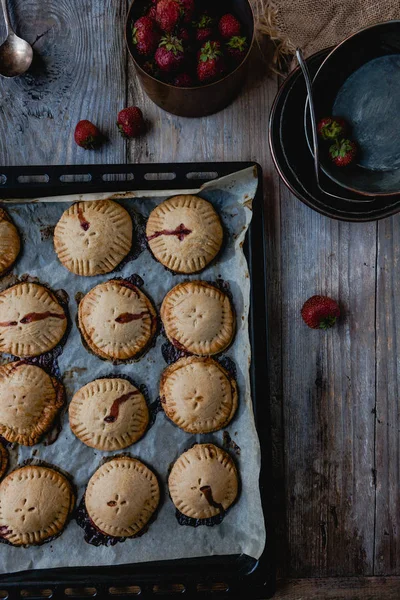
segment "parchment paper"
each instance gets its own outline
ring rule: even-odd
[[[210,441],[222,445],[222,431],[214,434],[193,436],[178,429],[161,411],[157,416],[155,423],[139,442],[127,449],[130,454],[143,460],[158,473],[162,486],[162,504],[157,518],[142,537],[127,540],[112,547],[96,547],[84,542],[84,533],[73,518],[61,536],[51,542],[38,547],[16,548],[0,543],[0,573],[10,573],[23,570],[75,566],[111,565],[214,555],[243,553],[259,559],[265,544],[265,529],[259,489],[260,451],[251,402],[249,371],[251,352],[248,334],[248,318],[250,283],[247,263],[242,250],[243,241],[252,216],[251,205],[258,183],[254,172],[251,168],[213,182],[199,194],[212,202],[221,216],[228,235],[227,243],[219,260],[200,274],[188,278],[212,281],[220,278],[229,282],[237,315],[238,329],[234,343],[226,353],[236,364],[240,399],[237,415],[226,429],[241,450],[240,456],[235,456],[241,479],[241,495],[220,525],[212,527],[201,526],[196,528],[178,525],[175,515],[175,508],[168,496],[167,483],[168,469],[180,454],[196,442]],[[157,399],[160,374],[166,365],[160,350],[166,339],[160,334],[155,345],[138,363],[115,366],[96,357],[84,349],[75,321],[77,309],[76,292],[86,293],[97,284],[114,276],[128,276],[137,272],[144,280],[144,289],[152,298],[158,309],[168,289],[189,277],[171,274],[154,260],[147,249],[112,275],[89,277],[74,276],[60,264],[54,251],[51,230],[67,207],[68,203],[39,203],[20,205],[14,204],[7,207],[23,238],[23,254],[13,273],[34,275],[54,289],[65,289],[69,296],[69,308],[73,326],[58,363],[69,401],[79,388],[97,377],[119,373],[128,375],[138,384],[146,384],[151,402]],[[32,457],[57,465],[72,475],[78,490],[78,504],[82,497],[87,481],[105,457],[118,453],[96,451],[84,445],[71,433],[66,412],[59,437],[53,445],[47,447],[42,443],[32,448],[18,447],[10,450],[12,468]],[[152,198],[147,191],[148,197],[123,200],[122,204],[146,217],[154,206],[172,194],[166,191],[163,197]]]

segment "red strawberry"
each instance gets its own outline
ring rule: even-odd
[[[181,12],[180,5],[174,0],[159,0],[156,7],[156,20],[158,24],[162,31],[169,33],[173,31],[179,21],[181,16]]]
[[[181,14],[183,18],[183,22],[187,24],[189,24],[191,21],[193,17],[195,10],[195,0],[179,0],[179,1],[181,8]]]
[[[160,38],[160,34],[157,29],[155,21],[148,16],[144,16],[140,18],[133,24],[132,37],[133,42],[139,54],[148,55],[154,52],[158,45]]]
[[[145,123],[143,117],[142,111],[137,107],[129,107],[120,111],[117,118],[117,125],[120,131],[122,136],[126,138],[132,138],[137,137],[143,133],[145,129]]]
[[[186,28],[182,27],[178,30],[177,35],[178,39],[180,39],[184,47],[186,47],[190,44],[191,38],[189,30]]]
[[[318,126],[318,131],[321,137],[325,140],[333,140],[337,138],[342,137],[346,134],[348,128],[346,123],[343,118],[335,117],[325,117],[319,121]]]
[[[185,73],[181,73],[176,76],[173,82],[173,85],[179,87],[190,87],[193,85],[193,81],[191,76],[187,73],[183,72]]]
[[[217,79],[224,73],[225,67],[221,49],[220,43],[215,41],[207,41],[202,47],[199,52],[199,61],[197,67],[197,74],[198,78],[201,83],[208,83]]]
[[[329,154],[332,160],[336,165],[340,167],[344,167],[352,163],[357,153],[357,147],[356,143],[350,140],[342,138],[344,139],[337,139],[334,144],[330,146],[329,150]]]
[[[104,141],[104,137],[98,128],[92,123],[88,120],[80,120],[76,126],[74,134],[74,138],[76,143],[81,147],[85,149],[95,149],[99,147]]]
[[[185,58],[182,42],[178,38],[171,35],[167,35],[162,38],[158,49],[155,54],[155,60],[160,70],[167,73],[172,73],[178,71],[182,64]]]
[[[147,16],[152,19],[155,20],[156,18],[156,6],[154,3],[149,9],[146,15]]]
[[[208,14],[203,14],[198,21],[193,23],[193,25],[195,28],[195,35],[198,42],[202,44],[209,40],[213,37],[214,33],[214,20]]]
[[[226,46],[228,56],[237,64],[241,63],[247,53],[247,44],[246,37],[242,37],[234,36],[229,41]]]
[[[219,31],[222,38],[227,39],[235,36],[239,36],[241,31],[241,25],[237,18],[233,14],[228,13],[228,14],[223,15],[219,21],[218,26]]]
[[[340,315],[340,310],[336,301],[326,296],[314,295],[306,301],[301,310],[301,314],[304,321],[310,328],[317,329],[327,329],[333,326]]]

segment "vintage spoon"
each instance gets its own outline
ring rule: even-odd
[[[14,77],[23,74],[31,65],[33,57],[33,51],[30,44],[16,35],[11,26],[7,7],[6,0],[1,0],[1,5],[6,28],[7,38],[0,47],[0,75],[7,77]]]

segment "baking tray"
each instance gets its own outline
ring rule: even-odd
[[[250,370],[253,406],[260,440],[262,460],[260,478],[260,487],[267,534],[266,547],[259,561],[244,554],[164,561],[96,568],[66,568],[24,572],[0,576],[0,599],[29,598],[84,598],[97,597],[114,599],[125,598],[176,598],[181,595],[199,598],[206,597],[224,599],[245,597],[250,600],[259,600],[272,597],[275,590],[274,533],[271,515],[271,492],[269,488],[271,465],[270,409],[268,395],[265,236],[263,207],[262,170],[255,162],[214,162],[210,163],[185,163],[171,164],[50,166],[0,167],[0,200],[7,197],[20,198],[92,192],[111,192],[129,190],[185,189],[198,187],[214,178],[225,176],[248,167],[254,167],[258,172],[259,185],[253,204],[253,216],[246,238],[244,247],[251,279],[251,297],[249,328],[252,356]]]

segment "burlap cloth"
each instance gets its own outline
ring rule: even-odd
[[[394,19],[400,19],[400,0],[254,0],[256,4],[256,9],[259,31],[268,34],[276,45],[275,60],[279,65],[281,57],[293,54],[296,48],[300,47],[306,56],[338,43],[351,34],[366,26]]]

